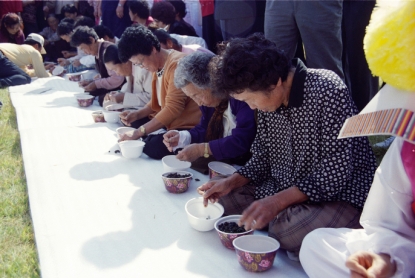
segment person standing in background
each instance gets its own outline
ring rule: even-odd
[[[16,14],[14,13],[6,13],[2,18],[0,22],[0,43],[6,42],[8,43],[23,44],[25,37],[22,30],[22,21],[20,17]]]
[[[114,35],[120,38],[124,31],[127,27],[131,26],[132,22],[130,19],[129,14],[128,6],[124,4],[126,4],[126,0],[113,1],[109,0],[100,0],[102,25],[104,25],[111,29]]]
[[[294,56],[300,35],[304,45],[307,66],[311,68],[332,70],[344,81],[344,76],[342,62],[342,42],[341,31],[343,4],[343,0],[317,1],[301,1],[293,0],[283,1],[271,0],[266,2],[264,29],[265,37],[275,43],[277,47],[285,52],[291,60]]]

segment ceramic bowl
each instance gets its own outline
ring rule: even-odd
[[[193,176],[190,172],[182,171],[178,171],[176,172],[169,172],[162,174],[162,178],[166,189],[168,192],[177,194],[182,193],[187,191],[190,185]],[[184,175],[185,175],[189,177],[169,177],[167,176],[174,174],[175,174],[183,176]]]
[[[132,134],[136,129],[131,127],[120,127],[116,129],[116,131],[118,138],[121,138],[122,135],[128,132]]]
[[[94,96],[85,94],[79,94],[75,96],[77,100],[79,106],[82,107],[87,107],[91,106],[94,100]]]
[[[135,140],[130,140],[126,141],[123,141],[118,143],[122,153],[123,157],[130,159],[134,159],[139,157],[142,154],[145,143],[143,141]]]
[[[105,122],[104,115],[102,111],[94,111],[92,114],[92,115],[94,122],[98,123],[99,122]]]
[[[267,236],[257,235],[247,235],[245,236],[236,238],[233,243],[238,261],[242,267],[251,272],[261,272],[265,271],[269,269],[273,266],[274,261],[277,251],[280,247],[280,243],[275,239]]]
[[[111,123],[118,123],[120,119],[119,116],[122,113],[118,111],[109,111],[103,110],[104,117],[106,122]]]
[[[190,162],[182,161],[178,160],[175,155],[171,155],[163,157],[162,161],[164,169],[164,173],[169,172],[182,171],[186,171],[189,167],[190,169],[191,164]]]
[[[209,177],[212,178],[216,176],[229,176],[233,174],[236,170],[233,166],[225,163],[216,161],[213,161],[208,164],[209,170]]]
[[[241,233],[227,233],[219,230],[219,225],[224,223],[227,222],[233,222],[238,223],[240,218],[243,216],[241,215],[231,215],[229,216],[223,217],[216,221],[214,225],[214,227],[217,232],[221,242],[223,246],[229,249],[233,250],[234,248],[233,244],[233,240],[239,237],[253,234],[254,232],[252,229],[248,231]]]
[[[214,229],[214,225],[217,219],[218,219],[224,214],[224,209],[222,205],[218,203],[209,203],[207,207],[204,207],[203,202],[203,197],[198,197],[200,198],[195,198],[191,199],[186,203],[185,208],[190,225],[195,229],[202,232],[207,231]]]

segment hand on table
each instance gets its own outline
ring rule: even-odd
[[[218,201],[220,197],[227,195],[233,189],[229,181],[229,178],[225,178],[223,179],[211,180],[197,188],[198,193],[203,196],[204,200],[203,199],[203,203],[205,207],[208,205],[208,201],[210,201],[214,203]]]
[[[105,101],[110,101],[118,103],[122,103],[124,99],[124,93],[122,93],[117,91],[113,91],[105,95],[104,100]]]
[[[129,132],[123,134],[119,140],[119,142],[124,141],[133,140],[137,140],[141,138],[142,136],[141,132],[139,131],[141,130],[136,129],[132,134]],[[132,135],[129,135],[130,134]]]
[[[183,150],[179,151],[177,155],[176,156],[179,160],[192,162],[199,158],[199,157],[203,156],[204,152],[204,144],[192,144],[183,148]]]
[[[134,111],[126,110],[127,111],[123,111],[120,115],[120,118],[123,123],[128,126],[131,126],[131,123],[137,120],[138,120],[138,114],[137,116],[138,111]]]
[[[360,278],[364,277],[371,278],[380,277],[384,278],[391,277],[395,274],[396,270],[396,264],[390,261],[390,255],[384,254],[376,254],[372,252],[364,251],[359,251],[349,256],[346,262],[346,266],[350,269],[351,272],[350,277],[355,278]]]
[[[260,229],[264,227],[270,223],[282,210],[279,205],[278,201],[278,197],[274,195],[275,196],[269,196],[254,202],[247,208],[243,211],[242,216],[239,222],[240,226],[244,225],[246,230],[255,229]]]
[[[86,86],[83,87],[85,91],[89,92],[97,90],[97,88],[95,82],[92,82],[90,83]]]
[[[179,142],[180,137],[179,132],[175,130],[173,130],[166,132],[163,136],[163,142],[166,146],[170,152],[173,152],[173,148],[177,146]]]

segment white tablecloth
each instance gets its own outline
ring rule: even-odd
[[[120,125],[94,122],[90,112],[101,109],[96,102],[89,108],[79,108],[74,95],[83,92],[76,84],[58,77],[38,79],[29,85],[10,87],[11,100],[16,110],[21,140],[30,205],[41,268],[43,278],[78,277],[256,277],[260,274],[248,273],[237,262],[235,253],[223,247],[215,231],[199,232],[189,226],[184,206],[189,199],[199,196],[195,189],[209,178],[204,175],[190,170],[199,181],[193,180],[190,189],[182,194],[170,194],[165,190],[161,177],[163,167],[161,161],[149,159],[145,154],[134,160],[124,159],[121,155],[108,153],[117,141],[113,131]],[[266,277],[306,277],[299,263],[290,261],[284,252],[279,251],[272,269],[259,275]],[[53,89],[41,93],[44,87]]]

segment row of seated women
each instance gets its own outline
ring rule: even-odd
[[[246,228],[267,229],[270,236],[276,238],[292,259],[297,259],[303,238],[311,231],[324,227],[335,227],[360,228],[359,218],[371,185],[376,167],[376,160],[366,137],[337,140],[337,136],[344,121],[355,114],[357,110],[342,80],[333,72],[321,69],[309,69],[299,60],[290,60],[261,34],[255,34],[245,39],[236,38],[223,45],[222,53],[218,56],[208,53],[196,52],[189,55],[161,48],[160,43],[151,31],[142,26],[128,27],[123,34],[116,49],[118,55],[113,55],[108,51],[103,55],[107,66],[120,70],[124,65],[140,67],[152,73],[151,100],[138,110],[124,111],[120,116],[123,123],[137,128],[132,135],[124,135],[120,140],[137,140],[141,138],[146,142],[144,153],[153,158],[160,159],[165,155],[174,154],[181,160],[198,161],[208,158],[244,165],[231,176],[207,182],[198,189],[205,199],[205,204],[218,201],[225,207],[225,214],[243,214],[242,221]]]

